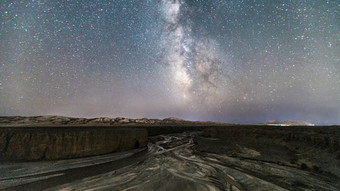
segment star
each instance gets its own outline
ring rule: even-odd
[[[136,118],[142,117],[157,118],[176,117],[194,120],[205,120],[244,123],[254,123],[272,120],[298,120],[309,121],[316,124],[340,124],[340,74],[340,59],[338,9],[340,5],[338,1],[319,1],[311,2],[295,0],[287,1],[185,0],[150,0],[146,1],[120,0],[113,1],[105,0],[95,2],[74,0],[64,2],[52,1],[16,1],[4,0],[0,4],[0,115],[61,115],[83,117],[107,116],[114,117],[118,116]]]

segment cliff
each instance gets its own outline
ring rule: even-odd
[[[214,147],[199,148],[212,152],[223,153],[231,156],[243,158],[251,158],[255,160],[266,161],[309,170],[314,171],[331,173],[340,177],[340,127],[336,126],[295,126],[285,127],[273,126],[245,125],[237,125],[239,126],[219,127],[214,127],[203,130],[206,137],[218,138],[219,142],[214,143]],[[201,142],[202,147],[207,144]]]
[[[146,129],[128,128],[100,127],[0,127],[0,160],[7,160],[15,161],[26,160],[33,160],[48,159],[46,160],[80,157],[103,154],[147,146],[147,133]]]

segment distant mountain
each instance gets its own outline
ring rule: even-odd
[[[309,122],[303,121],[294,120],[291,120],[287,121],[282,121],[284,122],[278,121],[269,121],[265,123],[260,124],[262,125],[279,126],[314,126],[314,124]]]
[[[57,126],[93,126],[91,125],[99,126],[103,125],[104,126],[110,125],[114,126],[145,125],[160,125],[169,126],[192,125],[217,125],[222,123],[207,122],[195,121],[189,121],[177,118],[172,117],[163,119],[164,120],[158,119],[147,119],[149,118],[133,119],[120,117],[114,118],[105,117],[95,118],[78,118],[59,116],[33,116],[29,117],[17,116],[10,116],[8,117],[0,117],[0,126],[50,126],[48,125]]]
[[[28,117],[22,116],[0,116],[0,126],[109,126],[132,126],[136,125],[143,126],[188,126],[217,126],[234,125],[236,124],[224,123],[213,122],[207,121],[190,121],[178,118],[171,117],[163,119],[151,119],[145,118],[137,119],[133,119],[121,117],[113,118],[106,117],[92,118],[76,118],[72,117],[58,116],[47,115],[45,116],[32,116]],[[269,121],[265,123],[255,124],[258,125],[281,126],[314,126],[314,124],[308,122],[302,121]]]

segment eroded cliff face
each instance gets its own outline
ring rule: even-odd
[[[36,160],[45,159],[50,160],[80,157],[104,154],[119,151],[143,147],[147,146],[147,133],[146,129],[128,128],[100,127],[35,127],[9,128],[0,128],[0,160],[9,160],[13,161],[28,160]]]
[[[336,126],[314,127],[299,126],[290,127],[252,126],[241,126],[217,127],[210,128],[204,130],[204,135],[207,137],[219,138],[215,140],[214,146],[207,146],[210,144],[201,141],[199,149],[207,150],[216,153],[223,153],[229,156],[244,158],[251,158],[255,160],[272,162],[273,163],[299,168],[316,172],[323,172],[332,174],[340,177],[340,128]]]

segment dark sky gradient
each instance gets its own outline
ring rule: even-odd
[[[83,117],[107,116],[112,117],[121,116],[135,118],[145,117],[152,118],[178,117],[193,120],[205,120],[244,123],[252,123],[270,120],[303,120],[318,124],[340,124],[340,1],[336,0],[140,0],[103,0],[97,1],[65,0],[61,1],[43,0],[20,1],[2,0],[0,6],[0,115],[61,115]]]

